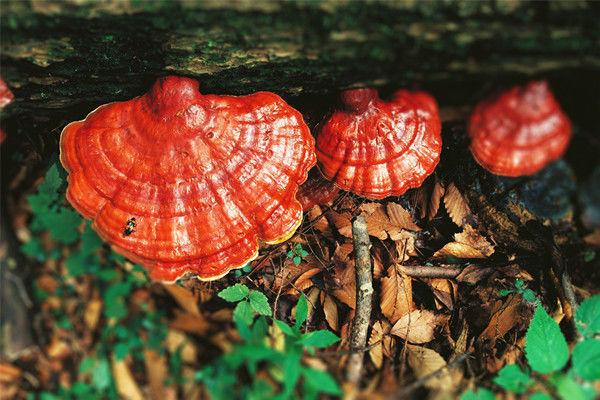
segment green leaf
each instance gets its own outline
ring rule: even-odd
[[[575,373],[584,379],[592,381],[595,380],[600,380],[600,340],[592,339],[587,339],[578,343],[577,343],[572,352],[572,368]]]
[[[73,210],[62,207],[60,212],[55,212],[49,213],[43,217],[45,226],[50,233],[53,239],[62,244],[73,244],[79,237],[79,233],[78,229],[83,219]]]
[[[78,369],[81,374],[85,373],[91,370],[97,362],[95,358],[93,357],[85,357],[81,362]]]
[[[305,256],[306,258],[309,254],[306,250],[302,249],[301,251],[300,249],[299,255],[304,258]]]
[[[306,321],[308,314],[308,305],[307,300],[303,292],[301,295],[297,304],[296,309],[296,315],[295,328],[299,329],[304,322]]]
[[[245,298],[249,295],[249,291],[248,287],[242,284],[238,283],[234,285],[225,289],[218,293],[218,296],[229,302],[236,302],[241,300]]]
[[[593,337],[595,335],[600,334],[600,295],[594,295],[581,303],[578,308],[575,317],[576,324],[578,329],[583,336],[587,338]]]
[[[494,380],[494,382],[505,390],[520,394],[525,392],[532,382],[529,376],[521,370],[519,366],[515,364],[510,364],[505,366],[498,372],[498,376]]]
[[[566,375],[562,375],[557,378],[555,385],[556,387],[558,396],[563,400],[587,400],[586,394],[582,387],[578,384],[570,377]]]
[[[522,292],[522,296],[524,300],[530,303],[537,303],[538,300],[536,295],[535,292],[530,289],[526,289]]]
[[[254,317],[252,309],[248,301],[242,301],[238,303],[233,312],[233,318],[235,322],[241,323],[247,326],[251,325],[253,321],[253,317]]]
[[[293,328],[288,325],[284,322],[279,320],[275,320],[275,322],[279,328],[286,336],[293,337],[297,335],[297,334],[293,329]]]
[[[119,360],[121,360],[125,358],[129,353],[129,347],[126,343],[120,342],[115,345],[114,349],[115,357]]]
[[[495,397],[492,391],[489,390],[484,388],[481,388],[475,391],[471,390],[466,391],[460,396],[460,400],[495,400]]]
[[[294,258],[293,256],[293,261],[294,265],[299,266],[302,260],[303,259],[299,256],[295,256]]]
[[[533,393],[529,398],[529,400],[552,400],[552,397],[549,395],[545,393],[541,392],[535,392],[537,393]]]
[[[324,348],[329,346],[339,341],[341,339],[332,332],[327,330],[319,330],[304,334],[300,340],[300,343],[307,347],[312,346],[320,348]]]
[[[109,387],[112,379],[109,362],[106,358],[99,358],[91,375],[91,383],[96,389],[103,390]]]
[[[526,335],[526,342],[525,349],[526,357],[532,369],[540,373],[545,374],[560,370],[564,367],[568,360],[569,356],[569,351],[567,343],[558,325],[547,313],[542,306],[538,304]]]
[[[57,162],[50,167],[46,173],[44,180],[40,186],[39,185],[38,191],[45,194],[54,195],[58,193],[61,188],[64,182],[64,180],[61,174],[62,169]]]
[[[272,311],[267,298],[262,292],[256,290],[250,291],[249,297],[250,303],[253,309],[259,314],[269,316],[272,314]]]
[[[501,297],[505,297],[514,291],[507,289],[502,289],[498,291],[498,292]]]
[[[21,246],[21,251],[25,254],[33,258],[39,262],[43,262],[47,258],[46,252],[42,245],[41,241],[36,237],[34,237],[26,243]]]
[[[520,279],[516,279],[515,282],[515,288],[519,289],[523,289],[525,286],[525,285],[524,281]]]
[[[295,254],[293,250],[289,250],[286,254],[287,258],[293,258]]]
[[[283,397],[289,396],[293,391],[299,379],[301,371],[301,358],[302,354],[298,352],[292,352],[285,355],[283,362]]]
[[[307,385],[316,391],[333,395],[341,395],[342,392],[339,386],[335,380],[328,372],[315,369],[311,368],[303,368],[302,374],[304,378]]]

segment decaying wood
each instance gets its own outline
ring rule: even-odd
[[[372,307],[373,285],[373,276],[369,248],[370,250],[370,241],[367,229],[367,224],[363,216],[359,215],[353,220],[352,227],[353,242],[356,262],[356,306],[355,313],[350,334],[350,350],[358,350],[363,349],[366,345]],[[346,376],[347,380],[354,385],[358,384],[362,375],[364,353],[361,351],[357,351],[350,355],[347,363]]]

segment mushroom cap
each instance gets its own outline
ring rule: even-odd
[[[558,104],[545,81],[533,81],[524,86],[516,86],[492,98],[478,104],[471,115],[468,130],[471,140],[470,149],[476,161],[482,166],[494,174],[512,177],[535,174],[551,162],[561,157],[567,148],[572,134],[571,123]]]
[[[325,204],[331,201],[336,197],[340,190],[337,186],[330,181],[324,178],[318,168],[313,168],[309,173],[308,178],[300,187],[296,196],[299,202],[301,203],[303,210],[307,211],[316,205]]]
[[[441,124],[436,102],[429,94],[422,92],[397,91],[388,103],[380,99],[375,89],[353,89],[342,92],[341,98],[344,109],[335,112],[322,124],[317,137],[317,157],[321,171],[325,177],[334,181],[340,188],[371,199],[380,199],[394,195],[398,196],[404,194],[408,189],[420,186],[426,177],[432,173],[439,161],[442,143],[441,136]]]
[[[295,196],[299,184],[305,180],[309,169],[315,164],[314,141],[300,113],[273,93],[263,92],[238,97],[200,94],[198,82],[192,79],[172,76],[158,80],[147,94],[128,101],[106,104],[91,112],[84,120],[71,123],[61,133],[61,162],[69,173],[67,199],[82,215],[93,220],[93,228],[118,252],[146,267],[154,279],[172,282],[189,271],[203,280],[216,279],[254,259],[258,255],[259,242],[278,243],[288,239],[302,222],[302,208]]]
[[[0,76],[0,108],[4,107],[13,101],[14,98],[14,94],[13,94],[8,86],[2,78]]]

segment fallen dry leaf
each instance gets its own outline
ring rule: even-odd
[[[488,325],[480,335],[480,339],[487,340],[494,340],[502,337],[518,323],[521,322],[523,305],[520,295],[511,294],[507,298],[496,301],[492,309],[492,316]]]
[[[153,400],[164,400],[166,393],[164,382],[168,376],[167,363],[166,359],[164,355],[160,355],[153,351],[145,349],[144,352],[144,359],[146,371],[146,375],[148,379],[150,398]]]
[[[402,263],[407,260],[412,256],[417,256],[415,245],[416,238],[414,233],[404,230],[399,233],[395,242],[397,253],[396,263]]]
[[[349,254],[353,251],[353,247],[352,243],[345,243],[335,248],[333,260],[335,265],[331,278],[333,285],[333,289],[332,293],[337,299],[351,308],[354,309],[356,300],[355,271],[355,263],[353,259],[350,259]]]
[[[186,335],[181,332],[177,331],[173,329],[169,329],[167,335],[165,342],[166,347],[169,352],[173,354],[180,350],[181,359],[187,363],[191,363],[196,362],[197,354],[197,350],[193,342],[188,339]]]
[[[113,355],[111,362],[113,375],[117,391],[121,398],[129,400],[140,400],[144,399],[142,392],[135,380],[131,371],[125,361],[126,360],[118,360]]]
[[[458,370],[445,368],[447,364],[443,357],[434,350],[419,346],[411,345],[406,345],[408,358],[408,362],[414,373],[417,378],[426,378],[424,384],[427,388],[447,392],[452,392],[456,390],[462,378],[462,374]]]
[[[494,246],[491,244],[469,224],[464,226],[463,231],[454,235],[455,241],[447,244],[441,249],[434,254],[434,257],[445,257],[449,256],[466,259],[477,258],[486,258],[494,253]]]
[[[165,289],[183,309],[192,314],[201,317],[202,315],[198,307],[198,296],[188,289],[183,287],[176,284],[162,284]]]
[[[22,373],[21,369],[9,363],[2,362],[0,365],[0,382],[6,382],[4,383],[12,382],[17,380],[21,378]]]
[[[337,332],[339,327],[338,312],[337,305],[331,296],[330,296],[324,292],[321,293],[322,299],[322,304],[325,318],[332,330]]]
[[[400,318],[414,310],[412,294],[412,279],[398,272],[396,267],[393,265],[387,269],[387,277],[381,278],[380,303],[381,311],[392,324],[396,323]]]
[[[453,282],[447,279],[435,278],[429,280],[429,285],[433,292],[438,309],[446,308],[452,311],[454,304],[454,300],[456,297],[456,291]]]
[[[322,268],[315,267],[306,271],[299,276],[294,282],[294,286],[287,291],[288,294],[295,294],[293,295],[299,294],[298,291],[304,291],[308,289],[314,285],[311,278],[322,271]]]
[[[327,219],[323,214],[323,212],[319,205],[316,205],[310,209],[307,214],[308,216],[308,220],[311,221],[312,227],[316,230],[322,233],[327,237],[332,237],[331,230],[329,223]]]
[[[95,331],[99,320],[102,309],[103,301],[99,298],[94,298],[89,301],[85,307],[84,316],[84,321],[87,327],[91,331]]]
[[[352,214],[348,212],[344,212],[340,213],[336,212],[331,213],[332,220],[339,234],[348,238],[352,238],[352,224],[351,220],[352,218]]]
[[[433,340],[436,327],[445,319],[443,316],[439,316],[428,310],[415,310],[401,317],[394,325],[390,331],[390,333],[399,337],[411,343],[422,344]]]
[[[585,236],[584,239],[585,243],[591,246],[596,247],[600,247],[600,228],[596,229],[591,233]]]
[[[446,189],[443,199],[445,207],[450,217],[455,224],[459,226],[463,226],[469,220],[472,218],[472,213],[466,200],[453,183],[451,183]]]
[[[408,212],[398,204],[392,203],[388,204],[387,209],[393,213],[393,220],[390,216],[384,205],[379,203],[365,203],[361,205],[362,214],[365,218],[369,235],[376,237],[382,240],[389,238],[397,241],[400,237],[400,233],[404,230],[421,230],[412,220],[412,218]]]
[[[200,335],[206,334],[210,327],[210,323],[203,317],[198,316],[181,310],[174,309],[175,317],[170,323],[171,328],[189,333]]]
[[[419,231],[422,229],[415,224],[412,217],[410,213],[400,205],[393,202],[389,202],[386,206],[386,210],[389,217],[390,222],[399,228],[407,230],[415,231]]]
[[[369,356],[374,365],[379,369],[382,367],[383,361],[383,345],[382,340],[385,334],[381,321],[376,321],[372,327],[370,336],[368,342],[369,346],[374,346],[369,349]]]

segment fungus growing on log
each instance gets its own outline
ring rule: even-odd
[[[0,76],[0,109],[5,107],[7,105],[12,102],[14,98],[13,94],[4,80]],[[6,134],[2,128],[0,128],[0,144],[3,143],[6,138]]]
[[[436,101],[427,93],[402,90],[395,93],[389,103],[380,99],[376,90],[367,88],[342,91],[341,99],[344,109],[334,112],[322,125],[317,137],[317,157],[321,171],[325,177],[334,181],[336,185],[343,189],[371,199],[380,199],[393,195],[399,196],[411,188],[419,187],[427,176],[431,174],[439,161],[441,149],[441,124]]]
[[[308,179],[300,187],[296,196],[299,202],[301,203],[303,210],[307,211],[308,210],[316,205],[325,204],[330,202],[336,197],[340,190],[337,186],[330,181],[325,179],[317,168],[313,168],[309,173]]]
[[[300,113],[274,93],[262,92],[244,96],[201,95],[197,80],[172,76],[158,80],[147,94],[128,101],[103,105],[89,114],[84,120],[71,123],[61,133],[61,162],[69,173],[67,199],[82,215],[93,220],[93,227],[116,251],[145,266],[155,280],[173,281],[190,271],[203,280],[218,279],[234,268],[240,267],[257,257],[260,242],[277,243],[287,240],[302,222],[302,207],[296,199],[297,186],[306,180],[308,170],[315,164],[314,141]]]
[[[551,162],[561,157],[567,148],[572,134],[571,123],[558,104],[545,81],[535,81],[523,86],[516,86],[493,98],[484,101],[478,104],[471,115],[468,130],[471,141],[470,149],[476,161],[484,168],[497,175],[515,177],[534,174]]]

